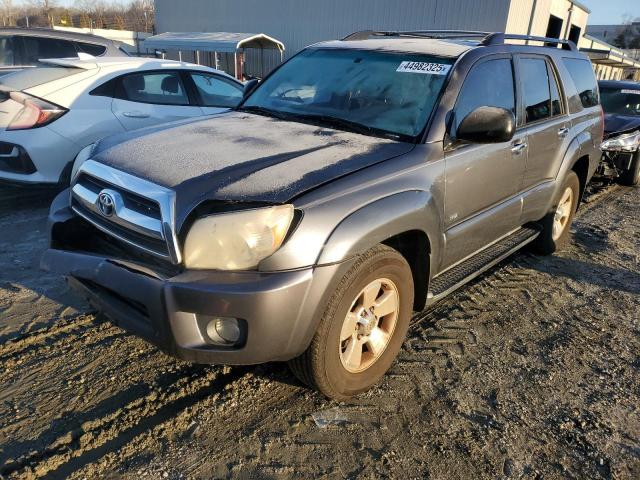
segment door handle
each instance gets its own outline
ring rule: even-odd
[[[558,136],[562,138],[565,138],[569,133],[569,128],[564,127],[558,130]]]
[[[513,154],[520,155],[528,146],[529,145],[525,142],[521,143],[519,143],[514,145],[511,149],[511,150]]]
[[[151,115],[141,112],[133,111],[135,112],[123,112],[123,114],[125,117],[132,118],[149,118],[150,116]]]

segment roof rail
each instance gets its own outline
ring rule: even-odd
[[[576,44],[572,41],[563,39],[544,37],[525,35],[498,33],[493,33],[486,36],[481,43],[483,46],[503,45],[506,40],[518,40],[542,42],[550,44],[561,45],[566,49],[573,51],[578,51]]]
[[[482,40],[480,43],[484,46],[503,45],[506,40],[516,40],[544,42],[550,44],[561,45],[566,49],[573,51],[578,51],[576,44],[572,41],[563,39],[504,33],[494,33],[479,31],[457,30],[426,30],[404,31],[385,31],[365,30],[350,34],[341,40],[345,41],[366,40],[372,37],[401,37],[418,38],[451,39],[478,38]]]
[[[366,30],[353,33],[343,38],[342,41],[365,40],[374,37],[399,37],[422,38],[442,38],[446,39],[465,38],[485,38],[490,35],[490,32],[459,30],[426,30],[404,31],[384,31]]]

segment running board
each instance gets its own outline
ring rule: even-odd
[[[495,243],[432,279],[427,299],[427,305],[433,304],[492,267],[535,239],[540,233],[539,228],[528,226],[522,228],[505,238]]]

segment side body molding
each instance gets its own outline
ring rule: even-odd
[[[366,251],[376,245],[398,234],[410,231],[420,231],[426,234],[433,246],[432,240],[440,227],[439,215],[435,214],[435,209],[430,203],[430,194],[424,191],[413,190],[399,193],[377,200],[354,212],[343,220],[334,230],[329,237],[317,261],[318,265],[337,263]]]

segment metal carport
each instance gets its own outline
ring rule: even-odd
[[[145,39],[144,44],[145,48],[161,51],[165,54],[168,49],[178,51],[179,59],[182,60],[182,51],[195,51],[196,63],[200,64],[200,52],[214,52],[214,68],[219,68],[218,53],[234,54],[234,76],[242,81],[244,65],[244,55],[245,49],[276,50],[280,51],[280,61],[282,61],[285,48],[284,44],[278,40],[262,33],[198,32],[166,32]]]

